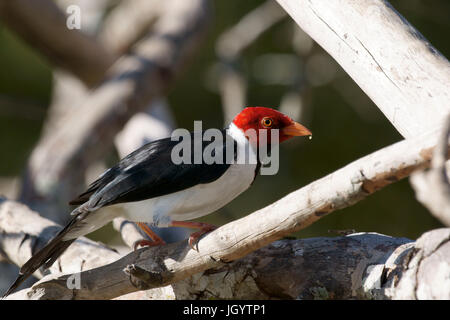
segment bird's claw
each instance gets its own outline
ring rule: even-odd
[[[134,242],[133,246],[133,250],[135,251],[137,250],[139,246],[144,247],[146,246],[151,247],[155,246],[164,245],[165,243],[163,240],[157,241],[142,239]]]
[[[197,251],[198,253],[198,242],[201,236],[214,230],[218,228],[217,227],[212,225],[207,225],[200,230],[191,234],[189,238],[188,243],[191,249]]]

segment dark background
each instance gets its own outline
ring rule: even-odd
[[[314,132],[313,140],[297,139],[285,143],[280,150],[280,172],[275,176],[259,176],[252,187],[223,209],[200,220],[220,225],[261,208],[279,199],[289,193],[365,155],[402,139],[400,135],[379,110],[339,66],[316,43],[305,58],[296,57],[292,45],[294,25],[289,16],[265,33],[245,51],[239,65],[248,80],[248,105],[276,107],[280,104],[281,97],[292,87],[282,81],[268,84],[266,75],[271,69],[264,70],[264,58],[280,59],[279,54],[286,54],[298,60],[297,70],[280,70],[281,78],[304,76],[303,104],[304,108],[300,121]],[[11,178],[20,176],[31,150],[38,139],[50,100],[52,84],[52,68],[45,59],[0,24],[0,183],[7,183]],[[192,129],[194,120],[203,120],[203,128],[223,127],[223,116],[220,97],[215,89],[214,66],[217,62],[215,46],[218,37],[223,31],[237,23],[242,16],[263,2],[255,0],[238,1],[218,0],[214,2],[214,17],[206,40],[168,97],[178,127]],[[408,181],[404,180],[387,187],[354,206],[329,215],[296,235],[302,237],[335,235],[329,229],[354,229],[359,232],[368,231],[415,239],[425,231],[442,226],[416,200]],[[439,50],[447,57],[449,56],[450,4],[449,0],[392,0],[391,4]],[[107,227],[93,234],[94,238],[107,239],[112,235],[111,227]]]

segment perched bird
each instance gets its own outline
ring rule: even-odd
[[[175,164],[172,158],[172,150],[179,142],[173,141],[170,137],[148,143],[127,156],[114,166],[106,171],[88,187],[86,191],[69,203],[78,206],[71,214],[73,218],[61,231],[21,267],[18,277],[5,294],[9,295],[30,275],[42,266],[47,270],[65,250],[79,237],[92,232],[116,218],[115,210],[107,210],[109,206],[118,205],[126,207],[124,218],[135,222],[152,239],[139,241],[134,245],[159,245],[165,243],[145,223],[163,227],[185,227],[201,229],[190,236],[189,243],[192,247],[194,242],[203,234],[215,229],[215,226],[204,223],[186,221],[209,214],[221,208],[249,188],[258,173],[260,166],[259,160],[254,163],[226,162],[208,164],[195,162]],[[232,156],[235,160],[238,147],[246,148],[257,158],[258,143],[252,142],[244,133],[250,129],[266,131],[268,137],[271,130],[278,129],[279,143],[295,136],[304,136],[311,135],[310,131],[287,116],[273,109],[262,107],[248,107],[239,113],[228,127],[221,131],[224,138],[219,150],[225,157],[228,148],[232,147]],[[201,145],[201,153],[210,144],[203,141]],[[265,144],[277,143],[267,138]]]

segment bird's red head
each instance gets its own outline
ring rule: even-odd
[[[264,107],[248,107],[243,110],[234,118],[233,123],[245,133],[250,129],[254,130],[258,133],[262,130],[267,130],[267,144],[273,143],[271,140],[271,130],[278,129],[279,131],[279,142],[282,142],[296,136],[311,136],[312,134],[307,128],[291,119],[291,118],[276,110]],[[257,134],[257,143],[263,143],[260,139],[261,135]]]

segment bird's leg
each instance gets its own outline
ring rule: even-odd
[[[140,222],[136,222],[137,226],[146,234],[148,235],[151,240],[148,240],[144,239],[135,241],[133,246],[134,250],[136,250],[138,246],[153,246],[164,245],[165,241],[161,238],[144,223]]]
[[[175,227],[180,227],[193,228],[200,229],[200,230],[191,234],[189,238],[189,246],[194,250],[194,246],[197,242],[200,237],[205,234],[218,228],[215,226],[210,224],[198,222],[180,221],[172,221],[170,225],[168,226]]]

